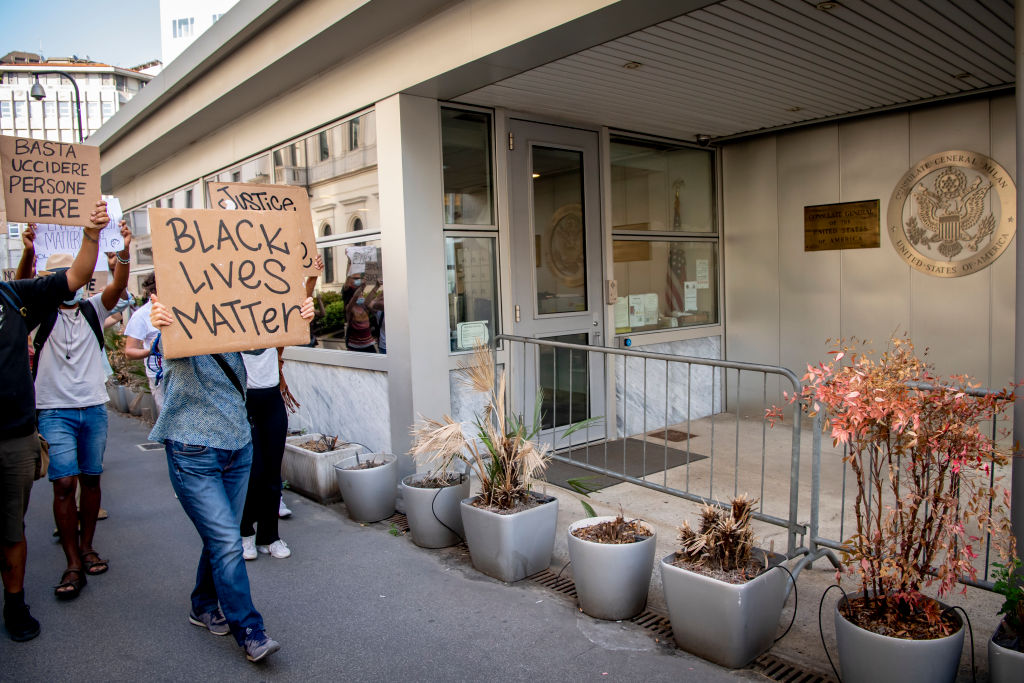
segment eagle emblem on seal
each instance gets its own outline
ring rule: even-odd
[[[984,240],[995,232],[996,220],[993,214],[985,212],[985,201],[993,185],[978,177],[969,186],[967,176],[960,168],[947,167],[938,174],[930,188],[923,183],[919,184],[912,193],[918,208],[917,215],[910,216],[906,222],[906,236],[911,244],[920,245],[929,250],[935,245],[938,252],[949,260],[961,253],[965,247],[975,253],[980,249]]]

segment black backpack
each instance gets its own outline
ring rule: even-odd
[[[41,321],[33,340],[33,346],[35,351],[32,361],[32,373],[34,379],[37,374],[39,361],[42,349],[54,327],[58,316],[58,310],[54,309],[48,316]],[[87,301],[78,303],[79,310],[92,329],[102,352],[105,348],[105,344],[102,327],[96,311],[92,304]]]

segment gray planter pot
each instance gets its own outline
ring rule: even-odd
[[[111,407],[115,410],[121,413],[128,413],[128,406],[124,386],[117,384],[107,384],[107,391]]]
[[[951,682],[956,679],[964,640],[963,622],[957,632],[944,638],[929,640],[909,640],[875,634],[851,623],[840,613],[839,608],[847,598],[841,598],[834,609],[834,615],[840,672],[844,683],[930,683]]]
[[[506,515],[475,507],[469,503],[476,498],[463,499],[460,503],[464,528],[473,566],[479,571],[494,578],[510,583],[549,568],[553,551],[558,510],[558,501],[554,497],[530,494],[544,503],[524,511]]]
[[[314,452],[298,445],[302,443],[320,438],[321,434],[313,433],[287,437],[282,463],[281,477],[288,482],[290,488],[323,504],[337,502],[341,497],[334,466],[346,458],[359,452],[362,447],[346,444],[341,448],[325,452]]]
[[[470,476],[462,475],[462,483],[442,488],[420,488],[409,484],[423,475],[414,475],[403,477],[400,488],[413,542],[420,547],[429,548],[442,548],[451,546],[460,542],[464,534],[461,512],[459,505],[461,500],[470,495]]]
[[[990,680],[994,683],[1019,683],[1024,680],[1024,653],[999,646],[994,640],[995,633],[988,643],[988,656]],[[997,627],[997,634],[1000,629]]]
[[[772,569],[743,584],[731,584],[673,565],[674,552],[661,560],[663,590],[676,643],[682,649],[729,668],[742,668],[772,646],[778,630],[779,621],[788,593],[789,575],[781,569]]]
[[[592,617],[609,620],[622,620],[631,618],[642,611],[646,606],[654,559],[656,540],[654,530],[644,525],[652,535],[642,541],[626,544],[603,544],[580,539],[573,534],[573,530],[616,520],[615,516],[587,518],[571,524],[568,530],[568,548],[577,595],[581,609]]]
[[[128,412],[134,416],[141,416],[142,412],[142,394],[131,389],[127,388],[124,389],[128,406]]]
[[[352,519],[362,522],[376,522],[394,515],[398,483],[396,457],[391,454],[363,454],[347,457],[335,465],[335,472],[340,492]],[[386,461],[384,465],[367,469],[348,469],[362,462],[382,459]]]

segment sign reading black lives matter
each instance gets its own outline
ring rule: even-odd
[[[4,185],[3,190],[8,222],[30,222],[67,225],[90,226],[89,217],[101,197],[100,180],[100,156],[99,147],[8,136],[0,136],[0,172]]]
[[[294,212],[300,217],[302,238],[300,259],[305,274],[309,276],[319,276],[320,272],[313,266],[316,253],[316,240],[313,228],[308,192],[304,187],[296,186],[248,183],[210,182],[207,187],[211,201],[217,208],[233,210],[272,211]]]
[[[209,209],[152,209],[148,210],[156,278],[159,283],[160,299],[170,312],[175,323],[163,329],[164,352],[167,359],[221,352],[238,351],[308,343],[310,325],[300,317],[300,306],[305,297],[301,261],[301,218],[293,212],[248,211]]]

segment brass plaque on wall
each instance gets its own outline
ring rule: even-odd
[[[866,248],[880,248],[880,200],[875,200],[808,206],[804,206],[805,251],[813,251]]]

